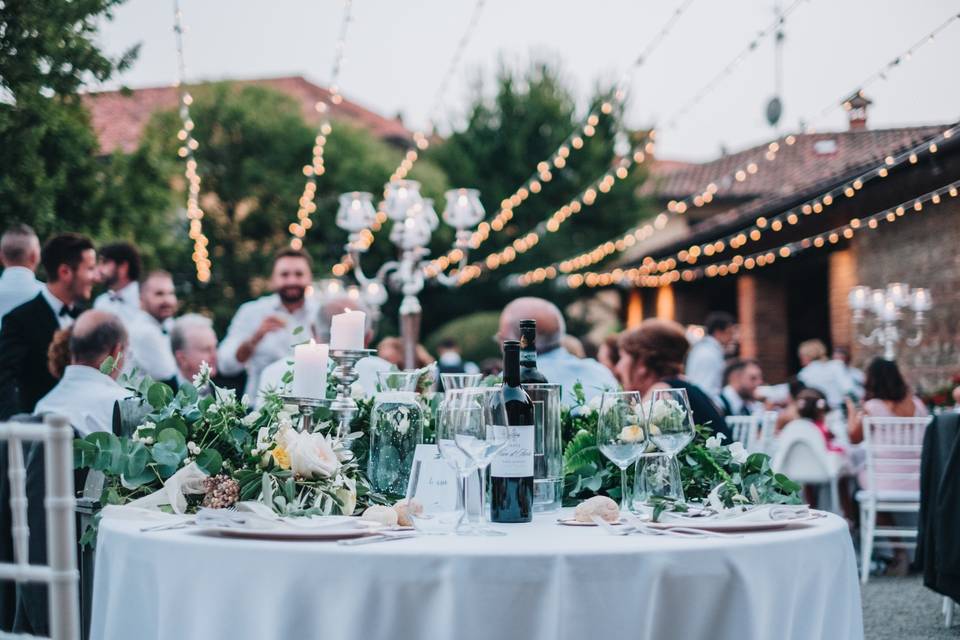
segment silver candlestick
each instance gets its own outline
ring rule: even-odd
[[[307,433],[312,433],[313,429],[313,416],[317,409],[321,407],[330,407],[332,402],[328,399],[324,399],[309,397],[304,397],[289,395],[281,396],[283,403],[297,405],[300,418],[301,416],[299,430]]]
[[[333,372],[337,395],[330,405],[331,411],[338,416],[338,435],[344,438],[350,431],[350,424],[359,407],[352,397],[352,384],[360,377],[356,369],[356,364],[362,359],[374,355],[377,351],[370,349],[352,349],[344,350],[336,349],[329,352],[330,357],[335,361],[336,366]]]

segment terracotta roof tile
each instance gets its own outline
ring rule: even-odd
[[[112,91],[85,94],[83,99],[91,114],[92,125],[99,139],[101,152],[110,153],[116,150],[131,152],[135,150],[145,127],[154,112],[176,108],[178,101],[177,89],[171,86],[137,89],[128,92]],[[339,105],[330,105],[331,117],[369,130],[380,138],[393,143],[407,144],[413,136],[399,120],[385,117],[345,98]],[[280,77],[276,78],[241,80],[233,81],[238,85],[252,85],[270,87],[291,96],[301,102],[304,119],[312,125],[318,125],[321,118],[314,105],[321,100],[329,102],[330,92],[325,88],[314,84],[302,77]]]
[[[682,166],[676,169],[652,173],[651,178],[641,189],[641,194],[664,199],[680,199],[700,192],[711,181],[727,175],[726,180],[718,183],[717,199],[730,198],[739,199],[791,194],[860,166],[878,161],[887,155],[915,144],[933,135],[942,128],[935,125],[885,129],[868,129],[829,133],[799,134],[795,145],[782,144],[776,160],[768,163],[764,158],[769,142],[707,163]],[[727,176],[751,162],[757,162],[759,172],[741,183]]]

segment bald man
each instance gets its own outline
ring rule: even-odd
[[[127,345],[127,333],[121,320],[112,313],[91,309],[81,314],[72,326],[69,342],[70,362],[56,386],[46,395],[38,401],[34,412],[38,415],[53,413],[67,416],[71,424],[82,437],[97,431],[112,432],[114,404],[130,395],[129,391],[120,386],[116,381],[121,369],[123,353]],[[109,374],[102,373],[100,369],[107,358],[112,358],[115,365]]]
[[[554,304],[544,299],[532,297],[521,297],[510,302],[501,312],[497,340],[519,340],[519,321],[525,319],[534,319],[537,323],[537,367],[546,377],[548,382],[560,384],[563,389],[563,402],[568,405],[573,404],[573,387],[578,382],[582,383],[587,402],[607,389],[617,389],[619,385],[609,370],[592,358],[578,358],[570,353],[562,344],[566,331],[565,322],[561,312]]]

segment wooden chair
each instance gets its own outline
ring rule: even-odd
[[[80,633],[78,610],[75,520],[74,516],[73,431],[65,418],[51,415],[41,424],[13,423],[0,423],[0,440],[6,441],[8,458],[6,466],[9,479],[13,551],[13,562],[0,563],[0,580],[9,580],[19,583],[47,583],[48,589],[49,631],[51,640],[78,640]],[[42,441],[45,449],[45,493],[47,566],[29,564],[29,533],[27,504],[26,473],[23,442]],[[0,632],[0,639],[9,638],[25,639],[33,636]]]
[[[863,444],[866,455],[866,485],[854,496],[860,506],[861,552],[861,583],[866,584],[869,578],[870,563],[874,547],[895,548],[915,548],[917,535],[916,527],[876,527],[877,513],[920,513],[920,461],[924,432],[933,417],[927,417],[893,418],[865,417],[863,421]]]

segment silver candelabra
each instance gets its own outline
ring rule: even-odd
[[[926,314],[932,307],[932,300],[928,290],[924,288],[912,288],[906,283],[889,283],[885,289],[872,289],[866,286],[856,286],[850,292],[848,300],[853,316],[853,321],[858,341],[865,346],[882,346],[885,360],[895,360],[897,347],[902,341],[912,348],[919,345],[923,337],[923,331],[927,321]],[[907,325],[904,312],[907,308],[913,311],[913,336],[906,336]],[[866,333],[861,333],[864,325],[873,327]]]
[[[349,232],[346,250],[352,261],[356,279],[361,286],[367,302],[377,308],[386,301],[388,288],[399,291],[403,297],[400,304],[401,330],[404,346],[404,364],[407,369],[414,368],[422,310],[418,297],[425,284],[429,241],[440,223],[432,200],[421,196],[419,182],[408,180],[399,180],[387,184],[382,208],[393,224],[389,237],[398,250],[398,259],[385,262],[372,277],[364,273],[361,263],[362,256],[368,250],[362,236],[374,223],[377,216],[371,193],[351,192],[341,195],[336,221],[341,228]],[[456,229],[455,248],[460,251],[460,268],[466,267],[472,229],[483,219],[485,213],[476,189],[461,189],[447,190],[443,221]],[[430,278],[445,286],[455,286],[458,278],[441,272],[434,272]]]

